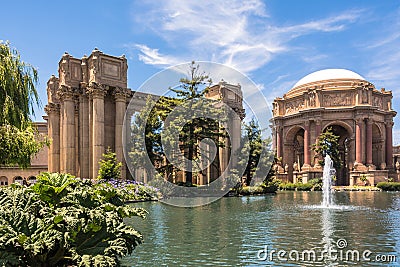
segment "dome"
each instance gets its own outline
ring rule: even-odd
[[[352,71],[345,69],[326,69],[318,71],[309,74],[298,81],[293,87],[294,88],[295,88],[302,85],[319,81],[337,79],[350,79],[365,80],[362,76]]]

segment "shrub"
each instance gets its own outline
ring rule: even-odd
[[[295,185],[297,190],[300,191],[311,191],[311,190],[314,186],[313,184],[309,183],[296,183]]]
[[[310,190],[317,191],[322,191],[322,187],[323,181],[322,183],[322,178],[316,178],[309,180],[309,184],[313,185],[312,189]]]
[[[280,184],[279,187],[280,190],[290,190],[292,191],[296,189],[296,188],[295,184],[294,184],[290,182],[284,182]]]
[[[240,196],[241,195],[253,195],[262,194],[264,193],[264,189],[260,186],[245,186],[241,188],[240,188],[238,192]]]
[[[309,181],[311,182],[306,183],[302,183],[300,182],[293,184],[295,183],[287,182],[283,182],[279,184],[279,189],[282,190],[295,191],[293,190],[304,191],[312,191],[310,190],[318,191],[322,190],[322,184],[318,181],[321,179],[313,179]]]
[[[263,189],[265,193],[272,193],[277,191],[281,182],[282,181],[278,180],[275,179],[267,183],[264,182],[260,185]]]
[[[134,216],[145,217],[145,210],[124,205],[125,197],[121,191],[106,183],[94,184],[89,180],[82,180],[67,174],[49,173],[43,173],[38,176],[35,185],[28,187],[16,184],[0,188],[0,265],[5,266],[118,266],[120,257],[131,254],[136,246],[142,242],[142,235],[133,228],[124,223],[124,219]]]
[[[384,191],[400,191],[400,182],[379,182],[376,186]]]
[[[120,168],[121,170],[122,163],[117,161],[116,153],[112,152],[110,148],[109,147],[104,155],[103,153],[103,158],[99,163],[98,179],[103,180],[117,179],[120,178],[121,173]]]

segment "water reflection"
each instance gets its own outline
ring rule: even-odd
[[[322,253],[331,251],[334,247],[333,232],[334,234],[333,221],[333,211],[330,209],[323,209],[322,212],[321,220],[322,228],[322,243],[323,251]],[[324,257],[323,261],[326,265],[327,266],[334,266],[333,262],[331,261],[333,260],[328,257]],[[323,255],[319,255],[320,258]]]
[[[281,261],[276,258],[263,260],[257,259],[257,252],[267,245],[269,250],[296,250],[300,251],[312,249],[320,251],[336,246],[339,239],[346,239],[349,248],[361,251],[368,249],[375,253],[395,253],[400,250],[400,193],[364,192],[344,192],[334,193],[338,206],[353,207],[349,209],[330,209],[314,208],[322,202],[322,194],[318,192],[280,192],[276,195],[255,197],[225,198],[203,207],[191,208],[180,208],[158,203],[138,203],[133,205],[142,207],[149,211],[148,219],[143,220],[133,219],[128,222],[141,231],[145,238],[144,243],[137,248],[131,256],[123,260],[124,266],[269,266],[342,266],[357,265],[356,261],[348,263],[327,259],[316,262]],[[373,262],[364,262],[358,266],[383,266]]]

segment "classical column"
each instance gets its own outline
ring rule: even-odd
[[[86,89],[83,85],[82,91],[79,97],[79,121],[80,125],[79,130],[80,139],[79,137],[80,153],[80,172],[82,178],[89,178],[89,168],[90,164],[89,163],[90,159],[89,150],[89,108],[88,98],[86,94]]]
[[[359,164],[363,164],[363,154],[362,156],[363,151],[362,146],[363,148],[362,139],[362,133],[364,124],[364,120],[362,118],[358,118],[357,120],[356,118],[356,162]]]
[[[65,172],[64,171],[63,167],[64,168],[63,164],[61,164],[63,161],[63,141],[63,127],[62,129],[63,121],[63,112],[64,106],[62,102],[60,102],[60,120],[59,124],[60,128],[59,132],[60,134],[60,139],[59,143],[60,151],[60,161],[59,168],[61,173]]]
[[[278,159],[282,157],[282,128],[280,126],[276,126],[276,149],[277,157]]]
[[[322,130],[321,126],[321,122],[322,121],[318,120],[314,122],[316,123],[315,129],[316,139],[315,141],[317,141],[319,136],[320,135]]]
[[[104,103],[105,89],[99,86],[94,86],[89,89],[92,99],[92,132],[91,130],[92,136],[92,168],[91,172],[92,172],[90,176],[93,178],[97,177],[99,168],[99,162],[102,158],[102,154],[105,152],[104,145]]]
[[[236,153],[240,147],[241,135],[241,123],[242,117],[244,117],[243,111],[237,108],[234,108],[235,113],[232,116],[232,135],[231,150],[231,154]],[[231,155],[231,169],[236,169],[237,167],[237,157]]]
[[[45,110],[48,115],[48,136],[52,139],[48,150],[48,172],[60,172],[60,109],[58,105],[53,103],[49,103],[45,108]]]
[[[126,180],[126,166],[123,153],[123,139],[122,141],[123,131],[124,117],[126,109],[126,89],[122,88],[117,88],[114,90],[115,106],[115,150],[117,161],[122,163],[121,172],[121,178]]]
[[[304,163],[303,167],[309,167],[311,162],[310,161],[310,133],[309,135],[310,122],[308,121],[306,121],[304,127]]]
[[[372,154],[372,127],[373,121],[370,119],[368,119],[366,123],[366,159],[366,163],[368,166],[373,165]]]
[[[357,119],[356,122],[356,163],[362,164],[362,142],[361,138],[362,132],[362,126],[363,120],[361,119]]]
[[[72,88],[67,86],[61,86],[58,92],[60,99],[63,103],[62,116],[62,144],[62,154],[61,171],[75,175],[75,103],[73,97],[74,93]]]
[[[391,169],[393,166],[393,149],[392,132],[393,122],[391,121],[385,123],[386,127],[386,164],[388,169]]]
[[[75,155],[75,170],[74,175],[78,177],[83,177],[81,176],[80,161],[80,152],[79,139],[80,141],[79,134],[79,99],[77,98],[75,99],[74,108],[74,123],[75,139],[74,143]]]

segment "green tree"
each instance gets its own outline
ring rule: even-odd
[[[324,132],[320,134],[316,143],[312,145],[312,148],[316,153],[324,158],[327,154],[331,157],[335,169],[340,169],[342,165],[340,158],[339,149],[339,140],[340,136],[335,135],[333,132],[331,126],[324,131]],[[322,159],[319,163],[323,166],[324,162]]]
[[[121,169],[122,163],[117,161],[116,153],[112,152],[112,151],[109,147],[106,152],[106,153],[103,154],[103,159],[100,160],[99,164],[98,179],[101,180],[105,180],[107,181],[111,179],[116,179],[120,178],[121,173]]]
[[[136,113],[131,125],[131,132],[128,153],[132,166],[136,168],[143,168],[146,170],[151,170],[153,166],[156,168],[159,173],[165,173],[165,166],[163,165],[164,155],[164,151],[161,142],[161,134],[163,123],[156,109],[156,101],[152,96],[148,96],[145,107],[141,111]]]
[[[34,115],[34,104],[39,105],[40,103],[38,94],[35,87],[38,81],[38,73],[36,69],[30,65],[22,61],[17,50],[11,48],[9,42],[4,43],[0,43],[0,107],[1,111],[0,118],[0,125],[4,125],[7,124],[15,126],[21,130],[31,123],[30,115]]]
[[[30,126],[26,127],[23,131],[14,126],[10,125],[2,125],[0,128],[0,165],[7,165],[12,166],[17,165],[22,168],[27,168],[30,164],[32,155],[37,154],[44,146],[49,144],[48,138],[38,135],[34,128]]]
[[[223,147],[226,134],[221,124],[225,118],[224,110],[215,107],[216,101],[206,99],[205,95],[208,91],[212,81],[210,77],[200,70],[200,66],[193,61],[189,66],[189,71],[187,77],[180,79],[180,85],[176,88],[169,88],[177,96],[172,98],[162,98],[160,104],[164,109],[162,114],[169,114],[171,109],[175,107],[181,107],[174,110],[174,119],[169,121],[168,128],[170,132],[166,134],[172,139],[177,131],[179,131],[180,151],[184,152],[187,162],[185,167],[186,183],[190,185],[193,181],[193,174],[197,172],[195,170],[201,168],[201,157],[206,157],[206,151],[202,151],[199,141],[205,139],[212,140],[216,147]],[[219,121],[209,118],[203,114],[213,114]],[[170,151],[174,151],[174,147],[169,147]],[[177,151],[171,153],[180,153]]]
[[[212,81],[205,73],[200,71],[200,66],[193,61],[189,66],[189,71],[187,77],[180,79],[180,85],[170,89],[172,96],[165,97],[161,97],[154,103],[152,99],[148,99],[146,106],[134,119],[132,127],[133,133],[131,142],[130,157],[133,163],[137,163],[137,166],[146,167],[150,163],[160,172],[165,174],[172,171],[173,168],[177,169],[186,168],[186,184],[192,184],[193,178],[193,173],[200,169],[201,162],[206,155],[202,149],[199,140],[211,139],[217,147],[224,147],[223,139],[226,135],[225,130],[219,124],[224,121],[223,109],[215,107],[217,100],[209,100],[205,96]],[[184,158],[187,159],[186,164],[173,164],[168,161],[165,157],[166,153],[176,155],[180,155],[184,154]],[[206,114],[212,114],[220,119],[218,122],[203,115]],[[161,143],[161,135],[164,135],[164,147]],[[177,145],[176,139],[177,135],[179,138],[179,145]],[[145,146],[143,146],[142,138],[145,138]],[[146,136],[139,136],[144,132]],[[149,163],[146,158],[150,159]]]
[[[30,116],[34,114],[34,105],[40,105],[38,94],[35,87],[38,81],[38,74],[36,69],[30,65],[22,61],[17,50],[11,48],[8,42],[4,43],[0,42],[0,165],[18,165],[22,168],[28,167],[32,156],[39,152],[42,147],[49,144],[48,140],[42,136],[40,136],[32,125]]]
[[[271,139],[269,138],[263,139],[262,135],[262,131],[259,126],[254,117],[248,124],[244,124],[244,135],[241,142],[241,149],[239,155],[239,159],[238,164],[245,167],[246,184],[249,185],[253,177],[261,178],[265,182],[269,182],[274,175],[274,173],[271,167],[273,162],[273,156],[271,148]],[[241,155],[246,155],[249,154],[249,158],[242,158]]]

